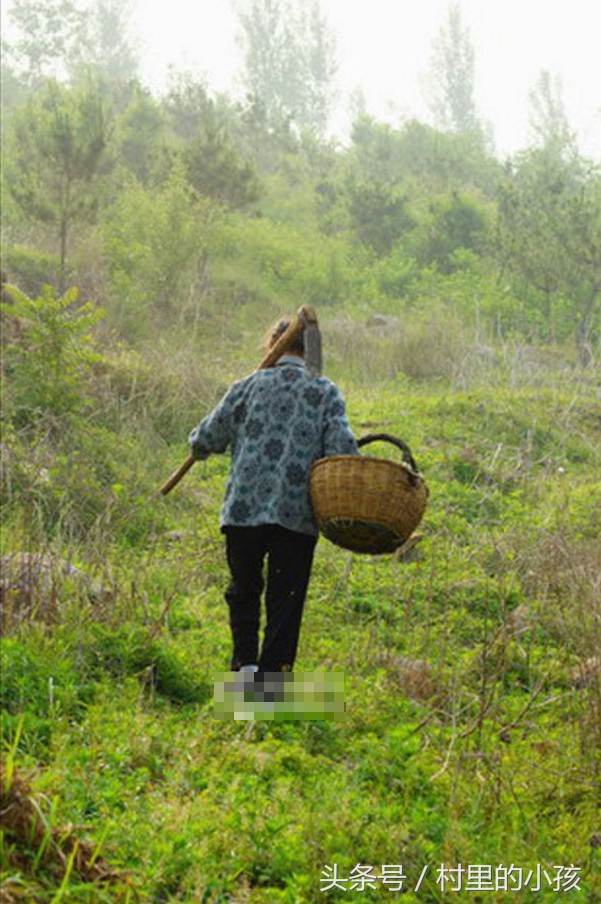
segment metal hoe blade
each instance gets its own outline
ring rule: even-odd
[[[321,374],[322,368],[322,357],[321,336],[319,328],[316,322],[310,322],[306,325],[304,333],[305,363],[308,376],[312,378]]]

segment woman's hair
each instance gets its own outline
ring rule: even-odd
[[[293,318],[289,316],[284,316],[274,323],[264,336],[264,346],[266,350],[270,350],[293,322]],[[300,331],[291,343],[288,350],[293,353],[304,355],[304,331]]]

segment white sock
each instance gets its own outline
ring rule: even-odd
[[[245,665],[240,667],[240,671],[243,672],[252,672],[250,673],[258,672],[258,665],[250,664],[249,665]]]

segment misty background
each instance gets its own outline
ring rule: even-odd
[[[533,137],[528,98],[543,70],[552,74],[580,149],[590,157],[601,158],[601,5],[595,0],[561,0],[551,4],[543,0],[462,0],[458,7],[474,51],[474,98],[480,117],[486,122],[497,152],[501,157],[527,147]],[[432,54],[451,4],[446,0],[378,0],[351,2],[344,0],[319,0],[319,6],[333,38],[333,79],[335,91],[328,123],[328,135],[347,142],[358,104],[377,119],[395,124],[413,118],[436,124],[432,114]],[[119,4],[121,24],[135,56],[140,80],[157,94],[165,91],[175,71],[187,71],[203,79],[212,91],[225,92],[237,100],[244,96],[242,33],[239,18],[245,0],[124,0]],[[13,11],[19,0],[5,0],[1,10],[3,36],[8,43],[15,34]],[[50,6],[61,9],[61,0],[52,0]],[[80,8],[92,8],[94,3],[81,1]]]

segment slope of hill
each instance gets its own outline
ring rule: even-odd
[[[586,901],[599,900],[599,780],[601,736],[600,532],[601,398],[592,377],[523,351],[496,349],[493,359],[464,354],[456,374],[425,382],[389,372],[387,363],[403,353],[397,336],[371,337],[349,357],[347,322],[331,322],[332,368],[344,389],[356,434],[382,428],[409,441],[432,489],[421,542],[406,560],[352,556],[321,540],[301,640],[298,670],[345,671],[347,711],[344,721],[228,722],[213,718],[212,683],[228,663],[229,641],[223,592],[226,575],[217,518],[228,462],[220,457],[197,465],[171,497],[160,499],[156,487],[182,456],[183,443],[165,439],[189,428],[220,390],[220,379],[199,378],[174,413],[159,400],[170,398],[173,361],[160,377],[121,350],[87,362],[86,393],[74,381],[72,400],[32,429],[15,421],[3,441],[6,499],[3,594],[2,715],[6,758],[4,884],[6,901],[102,901],[309,902],[342,898],[384,900],[402,885],[407,901],[478,900],[527,901],[540,883],[540,900],[554,900],[577,882]],[[369,377],[374,343],[379,344],[382,372]],[[202,406],[190,401],[201,383],[207,396]]]

